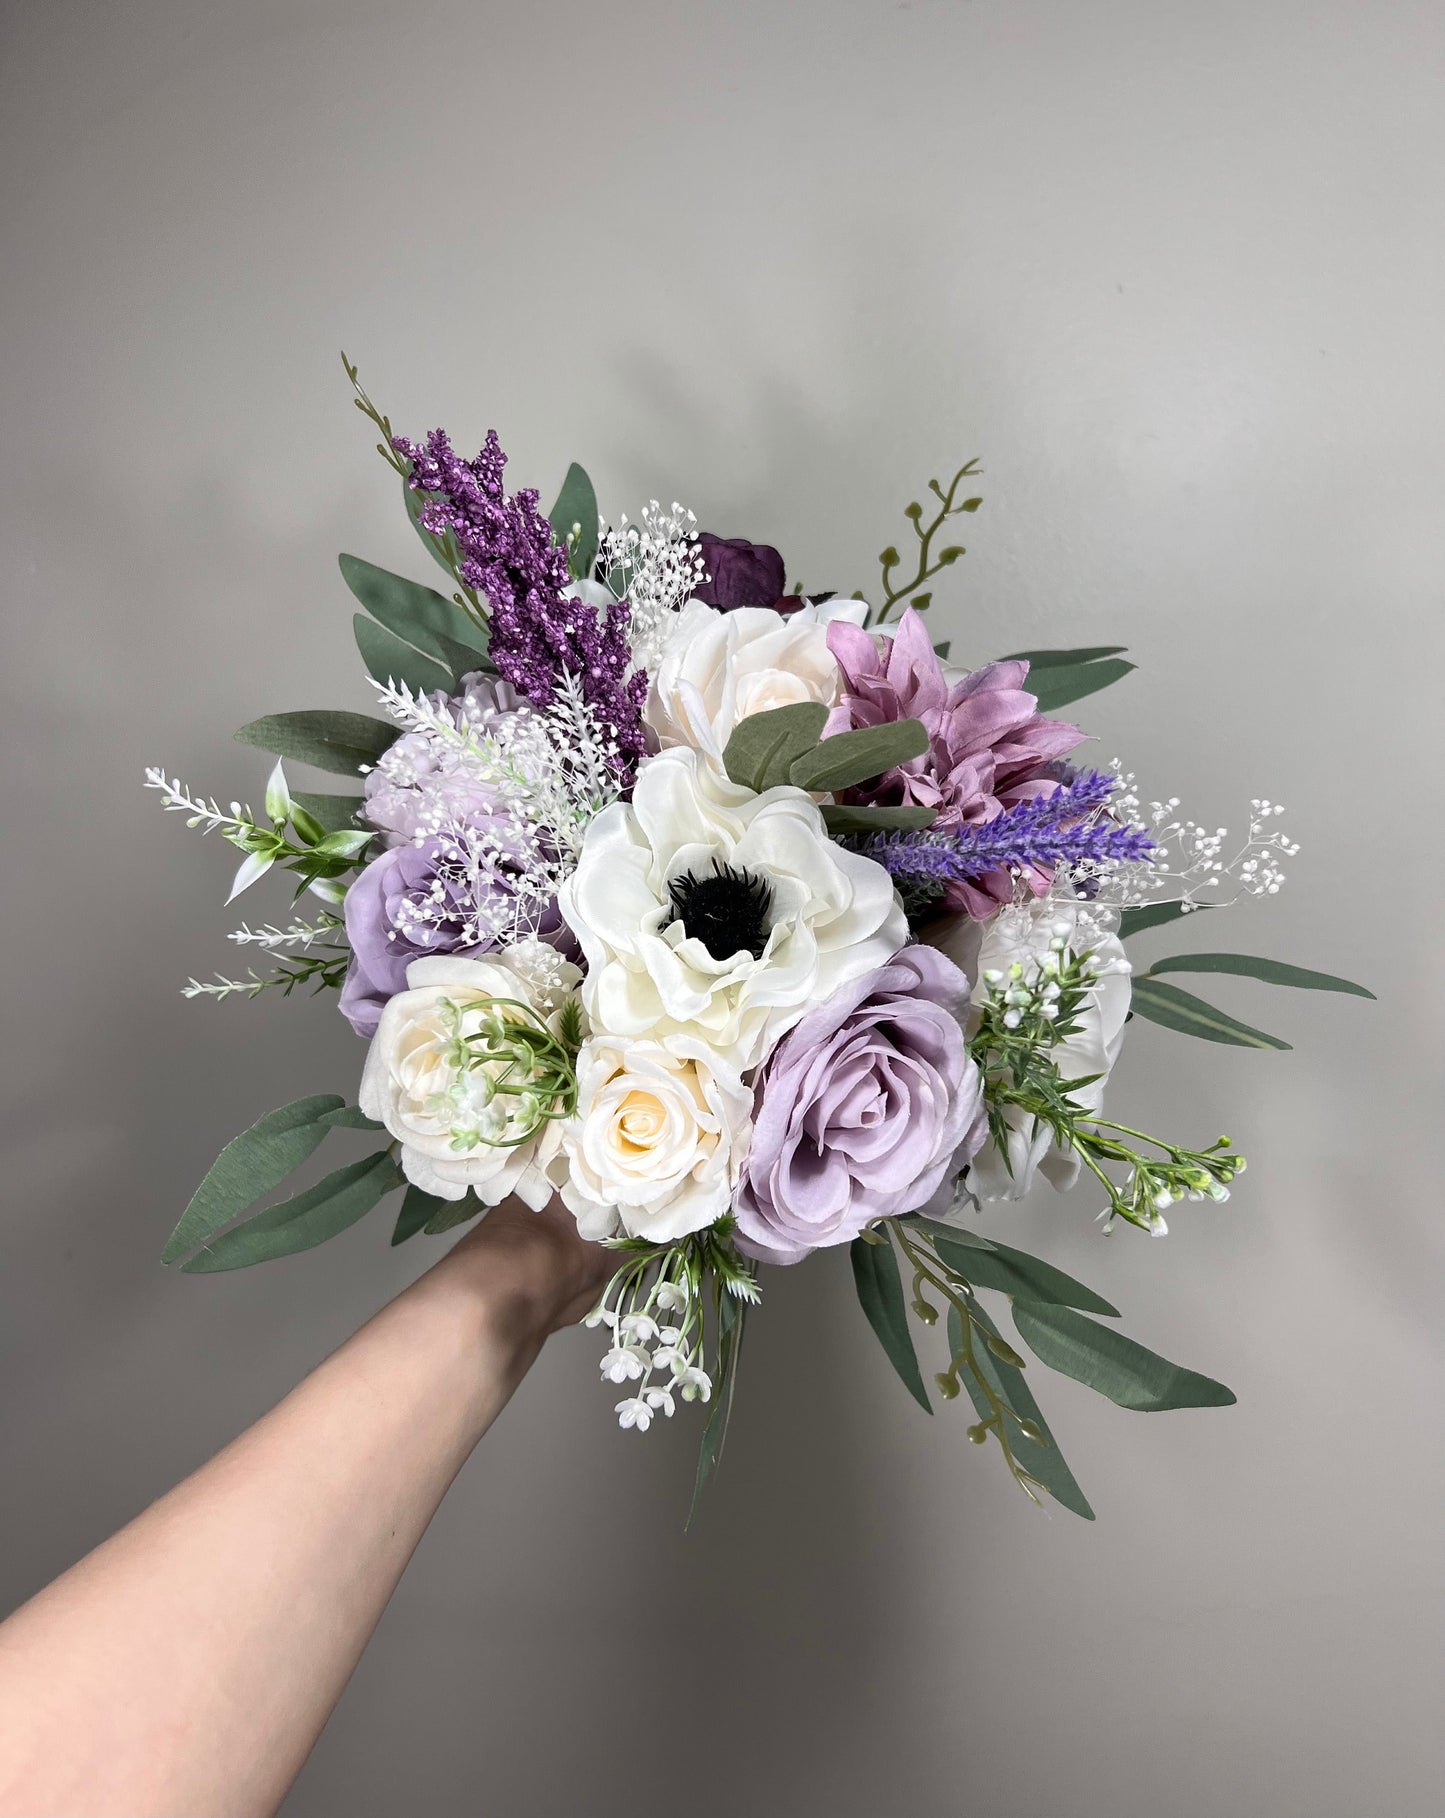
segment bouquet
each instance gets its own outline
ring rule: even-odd
[[[1105,1115],[1106,1088],[1130,1019],[1239,1048],[1288,1047],[1172,982],[1181,974],[1234,973],[1277,985],[1372,995],[1344,979],[1227,951],[1179,954],[1134,973],[1125,946],[1138,931],[1282,887],[1280,807],[1255,799],[1242,840],[1181,817],[1177,799],[1143,804],[1129,772],[1080,762],[1085,732],[1057,713],[1130,672],[1121,647],[1021,651],[966,669],[925,629],[933,582],[965,553],[947,530],[979,507],[972,461],[905,509],[907,555],[886,547],[872,600],[788,586],[775,548],[701,532],[680,504],[604,524],[587,474],[574,464],[549,514],[531,488],[508,494],[496,432],[470,461],[437,429],[420,442],[398,434],[345,367],[444,592],[342,554],[358,648],[379,712],[285,712],[252,721],[235,736],[276,756],[260,815],[147,772],[164,805],[243,852],[232,899],[277,871],[295,879],[292,909],[230,937],[272,968],[187,984],[189,998],[336,990],[340,1012],[368,1046],[355,1099],[321,1092],[271,1112],[229,1143],[192,1198],[162,1254],[191,1273],[235,1269],[320,1245],[400,1191],[392,1243],[451,1231],[511,1196],[538,1210],[558,1195],[584,1238],[613,1248],[618,1266],[589,1323],[606,1331],[601,1370],[621,1426],[641,1433],[685,1403],[704,1405],[698,1492],[720,1457],[748,1322],[764,1297],[765,1271],[847,1244],[862,1313],[912,1398],[932,1410],[908,1315],[948,1333],[936,1393],[973,1404],[972,1442],[992,1443],[1024,1492],[1093,1515],[1035,1398],[1023,1352],[1134,1410],[1228,1404],[1230,1390],[1120,1334],[1115,1306],[1058,1268],[1003,1241],[997,1203],[1084,1181],[1103,1222],[1162,1236],[1175,1203],[1223,1202],[1246,1163],[1230,1141],[1157,1138]],[[381,1146],[265,1209],[255,1210],[333,1131],[373,1131]],[[349,778],[346,794],[294,789],[286,762]]]

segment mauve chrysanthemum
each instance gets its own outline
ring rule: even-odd
[[[998,662],[951,681],[919,614],[909,607],[892,636],[879,640],[862,628],[840,621],[829,626],[827,642],[844,676],[844,697],[827,722],[827,734],[916,717],[927,727],[931,744],[923,755],[846,794],[847,801],[928,806],[938,811],[937,830],[983,824],[1019,803],[1051,795],[1060,785],[1058,760],[1086,738],[1076,726],[1039,715],[1036,698],[1024,688],[1030,665],[1020,660]],[[984,921],[1013,896],[1014,874],[1002,868],[979,877],[949,881],[943,906]],[[1052,876],[1045,866],[1033,866],[1019,873],[1036,896],[1047,891]]]

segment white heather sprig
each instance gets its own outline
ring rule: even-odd
[[[1079,875],[1091,877],[1097,888],[1093,900],[1104,906],[1124,907],[1178,900],[1184,913],[1203,905],[1226,907],[1242,896],[1276,895],[1286,879],[1279,859],[1296,856],[1300,847],[1269,823],[1285,811],[1283,806],[1264,798],[1251,799],[1247,837],[1232,851],[1227,827],[1208,828],[1178,815],[1179,797],[1142,804],[1133,773],[1124,772],[1117,758],[1110,767],[1118,778],[1118,788],[1108,807],[1112,817],[1148,832],[1157,848],[1152,859],[1105,867],[1081,866]]]
[[[675,500],[668,512],[654,499],[640,512],[638,524],[630,524],[625,515],[616,528],[606,530],[601,541],[601,564],[618,598],[626,597],[631,606],[630,637],[634,661],[645,670],[655,668],[676,614],[708,577],[698,541],[695,515]]]
[[[259,929],[251,929],[246,923],[227,936],[232,942],[242,945],[254,945],[268,951],[290,946],[307,948],[319,941],[335,944],[334,938],[345,926],[340,918],[324,914],[316,923],[295,919],[283,929],[268,923]]]

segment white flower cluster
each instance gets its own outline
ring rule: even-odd
[[[697,522],[693,513],[675,500],[668,512],[654,499],[640,513],[637,525],[622,517],[617,528],[606,530],[600,544],[601,565],[613,594],[631,603],[630,640],[635,663],[650,672],[671,634],[677,613],[708,577],[697,539]]]
[[[646,1274],[636,1269],[621,1269],[596,1310],[586,1320],[587,1327],[607,1326],[614,1342],[601,1360],[602,1379],[615,1385],[637,1385],[615,1407],[621,1428],[645,1432],[658,1412],[670,1419],[675,1410],[675,1399],[709,1401],[713,1384],[701,1365],[702,1317],[698,1296],[681,1268],[666,1267],[649,1285]],[[664,1381],[653,1382],[656,1373],[662,1373]]]
[[[1179,818],[1179,797],[1142,804],[1134,774],[1124,772],[1117,758],[1110,767],[1118,778],[1118,789],[1110,804],[1111,816],[1145,830],[1158,847],[1152,859],[1103,867],[1080,867],[1099,886],[1096,900],[1122,907],[1177,900],[1185,912],[1203,905],[1226,907],[1241,895],[1276,895],[1286,879],[1279,860],[1296,856],[1300,847],[1269,822],[1285,812],[1283,806],[1264,798],[1251,799],[1247,836],[1233,851],[1227,827],[1208,829],[1193,820]],[[1222,894],[1232,883],[1233,895]]]

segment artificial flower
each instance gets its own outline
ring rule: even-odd
[[[968,981],[953,963],[932,947],[909,946],[876,970],[842,988],[806,1017],[778,1044],[756,1083],[753,1138],[735,1206],[739,1248],[756,1260],[792,1264],[819,1248],[850,1242],[879,1217],[947,1209],[956,1176],[987,1134],[980,1075],[965,1048],[963,1024],[969,1001]]]
[[[744,607],[777,607],[785,595],[785,571],[783,558],[776,548],[739,538],[725,539],[704,531],[696,539],[709,579],[694,590],[694,598],[725,612]]]
[[[594,1030],[612,1036],[707,1044],[733,1070],[746,1073],[810,1006],[888,959],[907,939],[907,922],[884,868],[828,839],[818,807],[804,791],[784,786],[758,795],[725,779],[692,750],[678,747],[643,763],[632,801],[605,808],[588,828],[576,869],[562,889],[562,910],[587,960],[584,999]]]

